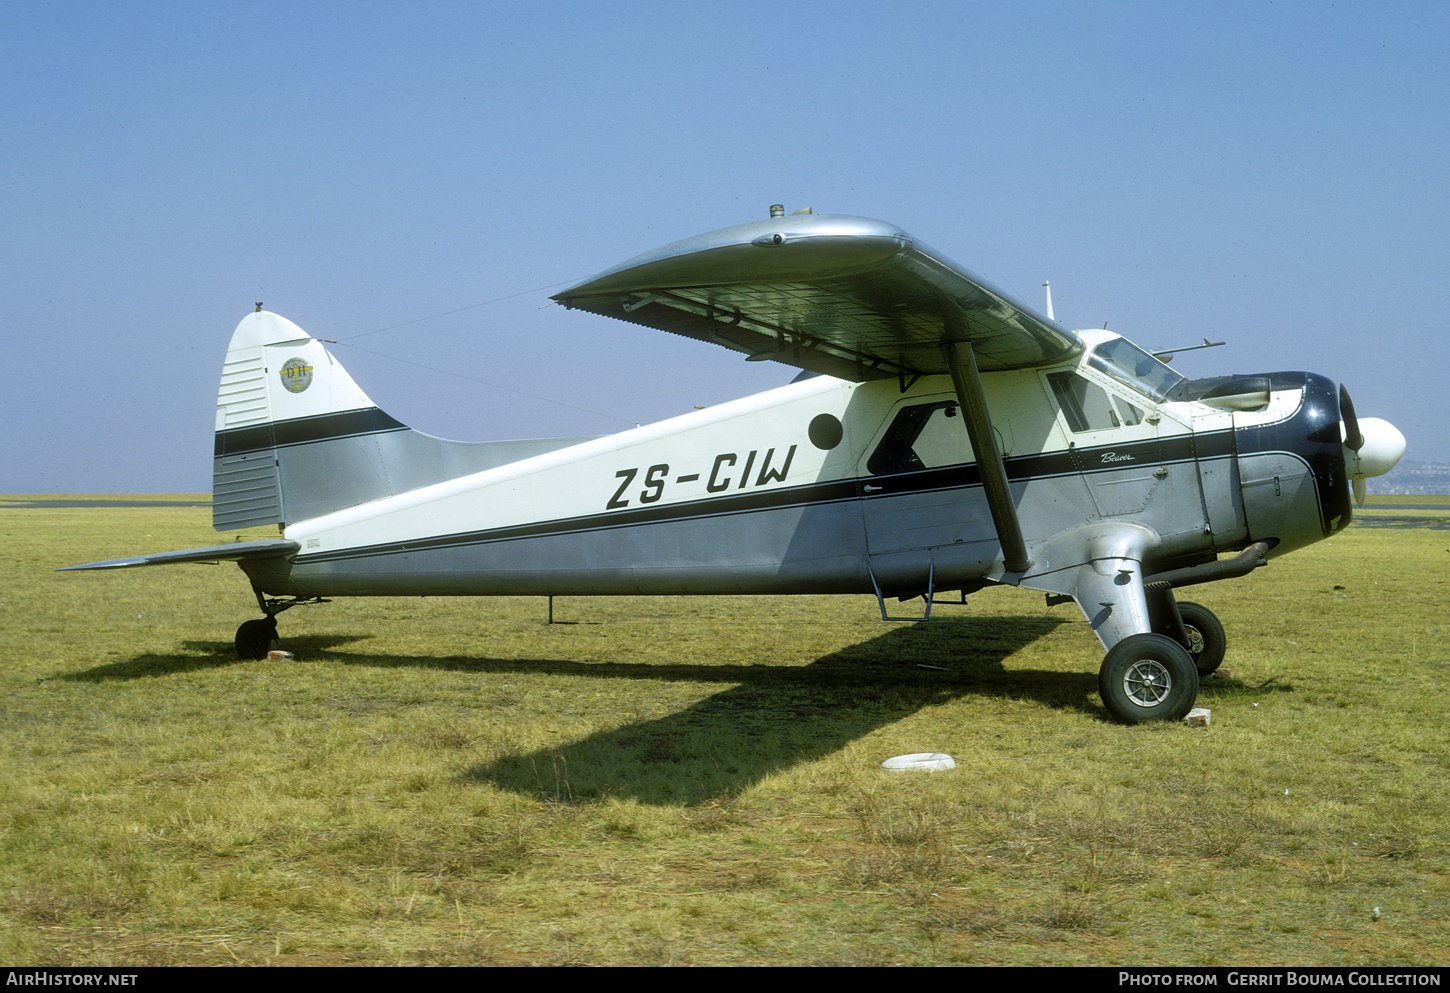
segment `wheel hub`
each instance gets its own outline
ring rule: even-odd
[[[1168,696],[1172,686],[1172,682],[1168,669],[1153,659],[1141,659],[1129,666],[1123,678],[1124,694],[1130,702],[1139,707],[1147,708],[1156,706]]]
[[[1191,655],[1196,658],[1203,653],[1205,646],[1205,639],[1203,633],[1196,627],[1192,625],[1186,625],[1185,628],[1187,634],[1188,642],[1187,647]]]

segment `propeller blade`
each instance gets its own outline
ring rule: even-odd
[[[1340,412],[1343,430],[1344,461],[1356,505],[1362,506],[1367,494],[1366,477],[1382,475],[1393,469],[1405,452],[1406,442],[1403,434],[1390,423],[1380,418],[1366,418],[1362,421],[1357,417],[1351,397],[1346,387],[1341,383],[1339,390]]]
[[[1364,444],[1365,440],[1358,421],[1351,398],[1346,387],[1341,384],[1339,392],[1340,410],[1345,432],[1344,445],[1352,451],[1358,451]]]

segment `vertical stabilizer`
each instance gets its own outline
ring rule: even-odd
[[[585,440],[578,438],[466,443],[439,439],[408,427],[376,407],[325,347],[287,319],[261,310],[246,316],[234,331],[224,364],[217,404],[213,494],[213,526],[218,531],[296,522],[551,451]]]
[[[243,319],[232,336],[224,364],[217,402],[213,495],[213,524],[217,531],[277,523],[300,518],[295,487],[284,486],[284,449],[303,443],[385,430],[402,430],[406,428],[379,410],[328,352],[298,326],[275,314],[259,310]],[[347,467],[353,475],[376,476],[365,450]]]

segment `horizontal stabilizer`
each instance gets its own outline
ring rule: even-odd
[[[68,571],[113,569],[195,562],[217,562],[292,556],[300,550],[298,542],[282,539],[239,542],[179,551],[150,554],[95,562],[61,568],[55,571]]]

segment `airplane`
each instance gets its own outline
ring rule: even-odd
[[[68,566],[72,571],[234,560],[248,579],[264,617],[242,623],[234,640],[239,658],[263,658],[277,642],[277,616],[291,607],[342,596],[710,594],[874,594],[885,619],[888,598],[924,598],[926,615],[941,596],[1004,583],[1045,593],[1049,604],[1075,602],[1103,646],[1098,686],[1107,714],[1127,724],[1184,718],[1227,651],[1223,624],[1205,607],[1176,599],[1181,587],[1245,576],[1271,559],[1341,532],[1369,478],[1391,470],[1405,451],[1405,437],[1384,419],[1357,417],[1348,390],[1320,374],[1283,372],[1189,380],[1125,337],[1106,330],[1070,330],[885,221],[772,206],[770,216],[665,245],[552,295],[562,306],[666,331],[802,370],[779,388],[603,437],[471,443],[444,440],[413,430],[377,408],[318,339],[260,305],[235,328],[224,362],[216,411],[213,523],[218,532],[276,523],[280,537]]]

